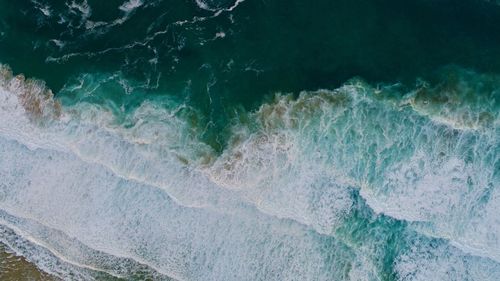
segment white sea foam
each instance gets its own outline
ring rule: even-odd
[[[342,238],[341,242],[330,238],[356,208],[354,191],[358,189],[370,207],[377,211],[401,220],[416,221],[411,226],[421,233],[449,240],[446,250],[434,252],[436,259],[448,261],[446,255],[455,251],[453,264],[468,263],[475,270],[484,259],[477,260],[464,252],[490,258],[491,266],[498,266],[498,222],[495,215],[500,197],[497,190],[498,130],[494,106],[487,112],[493,119],[473,130],[453,126],[435,119],[429,104],[403,106],[363,82],[354,81],[334,91],[303,92],[296,100],[287,95],[278,95],[273,102],[248,115],[248,122],[235,124],[228,148],[219,156],[196,138],[201,133],[196,126],[198,116],[195,110],[170,100],[145,102],[135,110],[126,114],[112,106],[81,103],[61,107],[41,82],[13,76],[3,67],[0,97],[0,176],[0,209],[18,219],[5,222],[9,227],[18,229],[69,263],[119,276],[133,274],[111,265],[127,263],[145,265],[164,275],[187,280],[293,280],[378,279],[372,257],[374,245],[359,246]],[[429,245],[422,245],[398,259],[398,269],[403,280],[412,280],[408,276],[427,276],[412,272],[409,264],[423,262],[419,252]],[[79,81],[74,87],[66,86],[74,91],[98,90]],[[98,262],[96,252],[105,253],[109,263]],[[65,237],[72,237],[77,240],[69,248]],[[418,94],[411,97],[418,103]]]
[[[78,1],[73,0],[71,3],[67,4],[68,7],[72,13],[80,13],[82,17],[82,20],[88,19],[91,16],[92,10],[90,6],[87,1],[88,0]]]
[[[0,231],[0,241],[10,249],[16,253],[16,254],[25,256],[32,262],[36,264],[41,270],[52,273],[52,275],[62,278],[69,276],[73,276],[73,280],[94,280],[92,273],[87,271],[82,268],[64,262],[61,258],[56,256],[52,253],[36,243],[25,238],[25,233],[19,234],[10,229],[5,226],[7,223],[3,220],[1,220]],[[59,264],[56,268],[54,264]],[[2,212],[2,217],[5,215]]]
[[[500,271],[499,264],[485,258],[470,256],[465,255],[456,249],[445,244],[436,242],[430,245],[426,242],[416,240],[407,252],[398,257],[394,266],[397,274],[398,280],[405,281],[444,280],[471,280],[492,281],[497,280],[500,275]]]
[[[443,76],[449,76],[441,84],[433,88],[429,88],[425,83],[416,90],[409,94],[408,101],[412,108],[420,114],[424,115],[433,120],[461,130],[482,130],[486,127],[496,127],[500,126],[499,122],[500,92],[500,77],[496,75],[479,74],[474,72],[462,69],[453,68],[445,70]]]
[[[67,44],[66,43],[60,40],[56,39],[53,39],[48,42],[51,42],[60,49],[65,48],[63,47]]]
[[[330,271],[323,270],[324,258],[320,249],[324,246],[316,235],[291,222],[273,219],[254,212],[225,215],[205,209],[192,209],[178,206],[157,188],[116,177],[113,172],[101,166],[84,162],[70,154],[41,149],[32,151],[15,142],[1,139],[2,156],[2,209],[17,216],[33,220],[46,227],[41,229],[15,221],[14,226],[22,229],[37,241],[70,263],[92,269],[98,269],[117,276],[125,276],[121,266],[106,266],[112,264],[128,266],[115,258],[104,263],[94,252],[98,251],[147,265],[160,273],[182,280],[250,280],[254,278],[272,280],[281,280],[283,276],[288,280],[312,275],[317,280],[340,280],[345,266],[337,262]],[[339,261],[350,261],[350,252],[341,245],[333,243],[330,247]],[[68,243],[63,237],[75,237],[80,243]],[[61,237],[51,228],[63,232]],[[189,186],[189,179],[184,186]],[[85,250],[88,246],[92,251]]]
[[[70,14],[74,15],[79,16],[78,24],[75,27],[79,28],[86,25],[88,21],[92,14],[92,9],[90,5],[88,4],[87,0],[80,1],[72,0],[72,2],[66,2],[66,6],[67,6]],[[69,26],[73,27],[73,23],[69,21]]]
[[[47,4],[40,2],[39,2],[35,0],[31,0],[31,1],[34,5],[44,16],[49,17],[52,15],[51,7]]]
[[[216,0],[195,0],[196,3],[198,7],[204,10],[215,12],[218,14],[224,11],[228,12],[232,11],[242,3],[246,0],[237,0],[233,2],[232,1]],[[229,4],[230,2],[234,4],[230,5]]]
[[[119,10],[123,12],[122,16],[108,22],[106,21],[95,21],[87,20],[85,23],[85,28],[91,32],[94,31],[103,32],[107,32],[112,28],[116,26],[120,25],[126,22],[138,8],[142,7],[145,3],[141,0],[129,0],[122,3],[118,8]]]
[[[140,7],[144,4],[143,1],[139,0],[129,0],[125,2],[118,8],[121,10],[127,13],[129,13],[136,9],[136,8]]]
[[[214,163],[214,179],[219,185],[237,189],[248,198],[252,199],[261,210],[314,226],[317,231],[329,233],[349,211],[351,204],[348,189],[358,187],[362,196],[375,211],[402,220],[416,222],[414,228],[428,235],[448,239],[452,244],[466,252],[500,261],[500,224],[493,214],[500,206],[498,193],[499,133],[497,104],[482,107],[479,112],[473,107],[456,106],[450,99],[419,104],[419,110],[397,103],[363,83],[356,81],[333,92],[303,93],[296,101],[280,95],[272,105],[264,105],[251,119],[257,120],[258,131],[235,129],[235,144]],[[495,83],[483,87],[492,91],[475,92],[479,96],[495,100],[500,79],[482,79],[480,83]],[[318,198],[331,198],[324,212],[305,202],[319,202]],[[473,128],[463,126],[463,112],[475,122]],[[322,192],[328,191],[329,195],[313,196],[316,187]],[[446,117],[449,122],[440,122],[444,111],[453,113]],[[462,82],[457,90],[470,91]],[[432,114],[435,107],[440,107],[443,111]],[[473,116],[490,116],[484,120]],[[433,96],[439,98],[437,89]],[[325,183],[317,185],[317,181]]]
[[[204,155],[211,151],[200,143],[193,141],[185,122],[176,115],[150,103],[145,103],[128,118],[133,124],[128,131],[115,124],[115,117],[101,107],[82,104],[68,108],[56,115],[47,115],[43,124],[32,123],[30,108],[21,106],[20,99],[26,89],[17,85],[18,78],[10,78],[3,86],[0,97],[2,101],[1,144],[1,209],[17,217],[35,221],[44,227],[42,232],[30,225],[14,220],[9,227],[20,228],[36,241],[71,264],[104,271],[121,277],[124,273],[111,266],[106,269],[80,246],[67,247],[52,229],[62,232],[64,236],[73,237],[86,247],[118,257],[131,259],[141,264],[146,264],[157,271],[180,280],[246,280],[256,277],[271,280],[285,278],[291,280],[311,275],[323,280],[342,279],[343,266],[340,262],[325,271],[322,251],[319,236],[290,221],[284,221],[256,212],[235,195],[214,185],[203,173],[189,167],[207,165],[211,160]],[[331,245],[341,261],[350,261],[350,250],[332,241]],[[42,112],[54,112],[52,103],[48,103]],[[192,210],[179,205],[197,207]],[[241,257],[236,263],[233,257]]]
[[[195,1],[198,7],[204,10],[211,11],[217,11],[220,7],[217,6],[216,3],[212,3],[215,1],[196,0]]]

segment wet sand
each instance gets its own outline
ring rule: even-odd
[[[55,281],[59,279],[52,276],[44,272],[39,269],[33,264],[29,262],[23,257],[17,255],[3,244],[0,243],[0,280],[5,281]]]

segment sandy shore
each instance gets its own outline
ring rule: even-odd
[[[4,244],[0,244],[0,280],[7,281],[22,281],[33,280],[54,281],[58,279],[40,270],[33,264],[27,261],[24,257],[16,255],[14,252],[7,248]]]

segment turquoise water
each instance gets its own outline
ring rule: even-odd
[[[363,1],[193,1],[46,1],[0,1],[0,242],[46,272],[64,280],[147,280],[498,280],[500,276],[500,102],[500,8],[496,2],[467,0]]]

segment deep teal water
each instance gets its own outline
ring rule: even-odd
[[[121,87],[92,96],[92,100],[98,102],[111,98],[118,103],[131,104],[131,99],[143,100],[152,95],[174,95],[201,109],[206,117],[215,123],[219,131],[232,116],[232,108],[241,106],[248,110],[257,108],[266,97],[277,92],[297,93],[302,90],[331,89],[338,87],[353,77],[360,77],[372,83],[387,83],[402,82],[412,87],[418,77],[431,80],[443,66],[454,64],[481,72],[500,72],[500,8],[488,1],[461,0],[417,1],[404,2],[392,0],[364,1],[316,1],[312,4],[301,1],[257,1],[240,5],[231,12],[223,11],[218,16],[193,23],[179,24],[194,18],[210,17],[214,12],[201,9],[195,1],[152,1],[128,13],[119,9],[122,1],[90,1],[88,17],[76,8],[71,9],[64,1],[34,3],[30,1],[5,1],[2,5],[2,15],[0,57],[17,72],[42,79],[59,95],[64,96],[62,88],[83,73],[106,76],[119,72],[126,79],[134,80],[137,85],[144,85],[144,91],[127,97]],[[209,4],[213,9],[231,7],[234,1],[214,1]],[[50,13],[48,17],[41,11],[46,4]],[[213,41],[217,33],[226,35]],[[99,22],[104,23],[101,27],[91,27]],[[64,46],[59,47],[54,40],[59,40]],[[123,24],[112,23],[122,18]]]
[[[500,280],[500,274],[500,101],[500,5],[493,1],[467,0],[351,0],[313,1],[149,0],[0,1],[0,241],[46,271],[65,280],[98,280],[115,277],[130,280],[154,279],[203,280]]]

